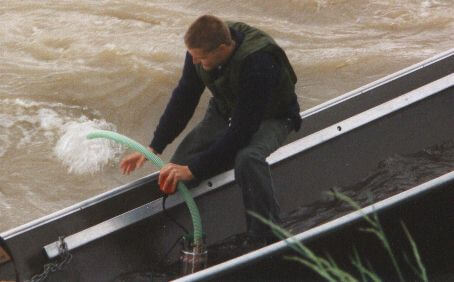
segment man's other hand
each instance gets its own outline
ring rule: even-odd
[[[188,166],[183,166],[171,163],[169,163],[163,167],[160,171],[159,179],[158,182],[160,186],[161,191],[166,194],[171,194],[175,193],[178,181],[187,181],[193,179],[193,173],[189,170]]]
[[[120,167],[124,175],[125,174],[129,174],[137,168],[140,168],[146,160],[146,157],[142,154],[138,152],[133,152],[135,153],[130,154],[123,158],[121,162],[120,163]],[[147,148],[152,152],[156,154],[156,152],[151,147]]]

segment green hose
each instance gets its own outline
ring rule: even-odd
[[[103,130],[97,130],[88,134],[87,139],[102,138],[110,139],[116,142],[127,146],[134,150],[139,152],[143,154],[147,159],[151,161],[160,169],[162,168],[164,164],[162,160],[157,156],[149,150],[137,142],[123,135],[119,134],[115,132]],[[177,189],[184,200],[189,209],[192,220],[194,232],[194,242],[195,246],[202,246],[202,227],[200,214],[198,208],[186,186],[180,181],[177,185]]]

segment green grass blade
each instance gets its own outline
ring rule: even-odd
[[[285,259],[290,260],[292,260],[307,266],[309,268],[328,281],[336,282],[337,280],[330,275],[325,269],[321,268],[316,264],[312,263],[308,260],[300,257],[292,256],[294,257],[285,257]]]
[[[428,281],[427,273],[423,263],[422,262],[418,249],[414,240],[411,235],[406,226],[402,221],[401,224],[408,239],[412,247],[413,254],[417,263],[417,265],[419,269],[419,271],[415,270],[413,266],[409,263],[412,268],[422,281]]]
[[[404,281],[401,271],[394,254],[391,248],[381,225],[379,221],[378,216],[376,212],[373,213],[372,218],[362,212],[362,207],[352,199],[336,191],[334,193],[330,191],[330,194],[339,199],[347,203],[354,208],[361,212],[362,216],[373,228],[366,228],[361,230],[372,233],[376,235],[382,243],[390,258],[399,278],[399,281]]]

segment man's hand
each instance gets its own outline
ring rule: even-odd
[[[190,180],[194,178],[192,173],[187,166],[183,166],[171,163],[169,163],[163,167],[160,171],[159,179],[158,182],[160,186],[161,191],[166,194],[171,194],[175,193],[178,181],[186,181]]]
[[[134,153],[128,155],[124,158],[122,160],[120,163],[121,171],[122,169],[123,174],[128,174],[133,171],[137,168],[140,168],[146,160],[146,157],[142,154],[138,152],[134,152]],[[156,154],[155,150],[150,147],[148,149],[152,152]]]

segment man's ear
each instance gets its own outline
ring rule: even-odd
[[[223,52],[227,52],[229,50],[229,46],[224,43],[221,44],[217,47],[219,51]]]

